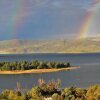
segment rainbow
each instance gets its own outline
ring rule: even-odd
[[[20,33],[18,32],[23,24],[23,22],[25,22],[28,15],[29,17],[29,13],[30,14],[28,10],[30,9],[27,9],[31,7],[30,6],[31,2],[27,0],[16,0],[15,3],[16,3],[15,8],[11,15],[12,15],[11,19],[10,20],[11,24],[10,25],[10,31],[12,35],[12,37],[13,39],[17,37],[17,33],[18,34]],[[41,2],[40,4],[36,4],[34,7],[34,8],[41,5],[42,4],[46,3],[50,0],[45,1],[47,2]]]
[[[15,8],[12,12],[11,17],[9,21],[10,23],[9,22],[9,26],[8,30],[9,28],[9,33],[11,33],[12,38],[16,38],[18,33],[19,33],[19,31],[23,24],[26,20],[26,19],[29,14],[28,10],[26,9],[28,5],[29,7],[30,5],[28,2],[28,0],[16,0],[15,7]],[[87,12],[84,16],[84,18],[80,27],[78,31],[78,37],[77,35],[78,40],[79,38],[83,38],[87,37],[89,29],[91,25],[91,24],[93,21],[96,15],[96,11],[87,11]],[[95,6],[95,5],[99,3],[97,2],[100,2],[100,0],[92,0],[94,1],[92,5],[91,4],[91,8]],[[38,4],[37,6],[39,6]]]
[[[86,13],[81,25],[79,30],[78,33],[77,39],[79,39],[86,38],[88,34],[89,29],[96,15],[96,11],[92,10],[88,11],[86,12],[88,13]],[[93,5],[92,3],[91,9],[100,1],[98,0],[94,0]]]
[[[28,13],[25,9],[25,8],[27,5],[27,0],[17,0],[16,2],[15,9],[13,11],[11,15],[12,15],[11,18],[10,23],[11,21],[10,27],[10,31],[12,35],[12,37],[13,39],[17,37],[18,32],[22,24],[25,20],[25,19],[28,14]]]

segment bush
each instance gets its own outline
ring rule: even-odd
[[[39,86],[34,86],[31,90],[24,92],[22,92],[19,84],[17,82],[17,86],[15,91],[11,90],[4,90],[0,95],[0,100],[45,100],[43,99],[49,97],[51,98],[52,96],[52,100],[100,100],[100,85],[97,85],[91,86],[87,89],[83,89],[74,87],[66,88],[62,89],[62,90],[57,87],[57,81],[49,81],[47,84],[43,79],[39,79]]]
[[[56,93],[55,92],[52,96],[52,100],[58,100],[58,94]]]

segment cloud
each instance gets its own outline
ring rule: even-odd
[[[95,4],[88,9],[88,11],[100,11],[100,2],[99,2]]]

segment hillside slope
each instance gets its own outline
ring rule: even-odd
[[[11,54],[22,53],[81,53],[96,52],[100,52],[100,39],[99,37],[97,38],[88,38],[77,40],[68,39],[52,40],[44,40],[40,41],[26,40],[10,40],[0,41],[0,54],[6,54],[13,53]]]

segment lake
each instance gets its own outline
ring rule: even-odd
[[[89,86],[90,85],[96,84],[100,84],[100,53],[88,53],[84,54],[24,54],[18,55],[20,54],[4,55],[0,55],[0,61],[15,61],[26,60],[30,61],[32,60],[49,61],[57,61],[66,62],[70,62],[72,66],[80,66],[80,69],[77,69],[69,71],[65,71],[49,73],[37,74],[32,74],[14,75],[0,75],[0,91],[2,91],[4,89],[15,89],[17,81],[18,82],[19,82],[21,86],[21,88],[29,89],[33,86],[38,84],[37,83],[38,79],[42,78],[46,80],[46,81],[60,79],[61,81],[61,88],[65,87],[74,86],[85,88]]]

